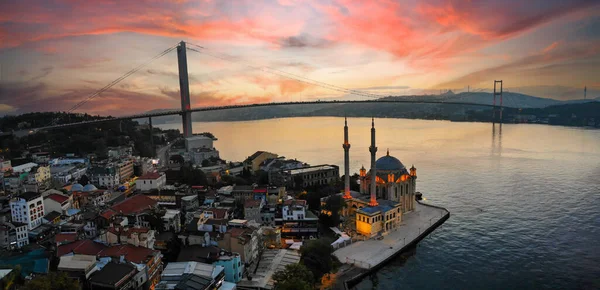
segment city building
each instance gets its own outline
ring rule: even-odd
[[[125,157],[131,157],[133,153],[133,148],[130,146],[120,146],[116,147],[109,147],[107,151],[107,154],[108,158],[112,158],[117,159]]]
[[[163,231],[171,231],[177,233],[181,231],[181,212],[178,210],[167,209],[164,216],[162,216],[163,226]]]
[[[56,158],[49,161],[49,164],[53,166],[58,165],[67,165],[84,164],[84,165],[88,163],[88,159],[84,158],[70,157],[64,157],[62,158]]]
[[[261,211],[262,207],[264,204],[264,200],[262,199],[246,199],[244,203],[244,219],[249,220],[255,221],[260,224],[261,222]]]
[[[67,255],[60,257],[60,259],[57,270],[63,272],[67,273],[70,278],[78,280],[80,284],[84,284],[91,275],[94,272],[97,260],[95,255],[80,255],[76,254],[74,255]]]
[[[43,198],[44,207],[46,212],[50,212],[54,211],[63,214],[65,213],[67,209],[71,208],[72,204],[72,196],[63,195],[63,194],[54,193],[49,195]]]
[[[145,285],[142,287],[153,289],[160,280],[160,274],[162,271],[162,260],[160,251],[150,249],[143,247],[138,247],[127,244],[125,245],[120,245],[108,247],[100,251],[97,256],[100,258],[106,257],[106,258],[110,257],[113,262],[122,261],[131,263],[135,265],[137,269],[139,269],[140,274],[136,276],[136,288]]]
[[[119,168],[116,164],[109,162],[99,163],[95,165],[88,170],[88,177],[90,178],[90,182],[100,187],[107,188],[114,188],[120,184],[121,180],[119,173]],[[133,172],[133,165],[131,168],[131,172]]]
[[[8,160],[0,159],[0,172],[4,173],[4,172],[8,171],[12,171],[13,169],[11,164],[11,160]]]
[[[138,272],[135,266],[127,263],[110,262],[100,269],[92,274],[89,279],[90,289],[114,289],[118,290],[133,289],[137,289],[138,285],[134,279],[134,277]]]
[[[193,163],[198,165],[202,165],[205,160],[210,161],[208,160],[215,159],[219,159],[219,151],[213,148],[195,148],[190,151],[190,157]]]
[[[51,178],[61,186],[69,183],[78,181],[87,171],[87,167],[80,165],[55,165],[50,167]]]
[[[36,192],[26,192],[22,194],[11,199],[9,204],[10,204],[12,220],[13,222],[17,222],[27,224],[29,231],[41,225],[45,211],[44,210],[43,200],[41,194]]]
[[[170,262],[165,268],[161,276],[161,282],[157,285],[156,289],[196,289],[200,290],[209,289],[219,289],[224,282],[225,284],[225,274],[224,267],[218,265],[214,265],[191,261],[189,262]]]
[[[134,169],[133,166],[134,162],[132,158],[127,158],[123,160],[122,160],[116,164],[116,166],[118,170],[119,178],[119,182],[122,183],[124,182],[133,176]]]
[[[259,247],[263,246],[259,242],[259,235],[257,229],[250,228],[232,227],[225,232],[222,239],[218,241],[218,246],[231,252],[239,253],[243,262],[247,265],[252,264],[258,256]]]
[[[161,190],[166,184],[166,175],[163,173],[151,172],[139,177],[136,181],[136,188],[142,191]]]
[[[259,170],[262,163],[267,159],[273,159],[278,157],[278,155],[276,154],[264,151],[257,151],[246,159],[244,162],[244,167],[252,172],[255,172]]]
[[[152,249],[154,248],[155,238],[156,232],[146,227],[135,227],[111,226],[104,232],[99,236],[99,240],[100,240],[110,245],[123,244],[127,244],[132,245],[138,247],[143,247]]]
[[[330,184],[339,180],[339,167],[334,165],[320,165],[316,166],[287,170],[283,171],[289,176],[288,185],[292,187],[305,187],[319,185],[325,185]]]
[[[24,223],[14,222],[0,222],[0,248],[5,249],[11,250],[19,248],[29,244],[28,229],[28,225]]]
[[[82,188],[81,191],[72,191],[72,208],[80,209],[88,205],[92,206],[97,207],[104,205],[111,199],[112,193],[107,190],[98,189],[92,184],[88,184]]]
[[[318,235],[318,217],[311,212],[307,210],[307,205],[305,200],[298,200],[290,199],[283,202],[281,213],[281,218],[277,217],[275,219],[276,225],[280,226],[281,236],[284,238],[316,238]]]
[[[111,217],[116,216],[120,216],[128,219],[128,224],[137,226],[146,227],[150,227],[150,224],[147,220],[147,215],[151,214],[157,207],[158,202],[144,195],[136,195],[116,204],[106,211],[101,214],[104,216]]]
[[[207,136],[201,135],[194,135],[196,136],[186,137],[185,140],[185,147],[188,152],[192,150],[192,149],[201,148],[214,149],[213,142],[214,141],[216,141],[216,138],[214,139]]]

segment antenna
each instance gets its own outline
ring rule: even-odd
[[[584,89],[584,100],[586,100],[587,90],[587,86],[585,86]]]

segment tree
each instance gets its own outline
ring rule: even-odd
[[[202,167],[206,167],[210,166],[210,161],[208,159],[204,159],[201,164]]]
[[[303,188],[303,185],[304,181],[302,177],[303,176],[298,175],[293,178],[294,186],[294,188],[299,189]]]
[[[313,275],[303,264],[288,264],[284,269],[273,274],[272,278],[275,282],[274,289],[279,290],[308,290],[312,289],[312,285],[314,284]]]
[[[321,206],[321,198],[322,196],[317,192],[313,191],[309,191],[306,196],[306,200],[309,208],[311,210],[320,210]]]
[[[79,183],[84,186],[88,184],[89,183],[89,179],[87,175],[83,174],[85,175],[82,175],[78,182]]]
[[[337,195],[331,195],[327,200],[323,208],[324,209],[331,213],[331,215],[326,214],[322,214],[319,216],[321,223],[328,227],[337,227],[340,222],[340,212],[343,207],[346,207],[346,204],[341,196]]]
[[[317,281],[320,281],[321,277],[325,274],[330,272],[333,267],[335,257],[332,256],[334,250],[332,246],[330,240],[321,238],[321,239],[313,240],[306,242],[300,250],[301,254],[301,260],[304,265],[310,270]]]
[[[80,285],[77,280],[69,278],[67,274],[63,272],[49,272],[48,275],[42,276],[38,276],[30,281],[26,283],[22,289],[27,290],[78,290]]]
[[[185,184],[187,184],[193,186],[195,185],[204,186],[208,184],[207,179],[205,173],[201,170],[197,168],[195,168],[190,164],[189,163],[182,167],[181,172],[182,172],[181,177],[181,182]]]
[[[262,185],[268,185],[269,183],[269,181],[268,172],[267,172],[263,170],[259,170],[256,172],[257,180],[257,184]]]

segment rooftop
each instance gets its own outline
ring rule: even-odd
[[[157,172],[149,172],[139,177],[138,180],[155,180],[161,177],[164,174],[161,174]]]
[[[60,194],[51,194],[46,197],[47,198],[62,204],[65,201],[69,199],[68,197]]]
[[[60,257],[60,261],[58,266],[58,270],[85,270],[96,263],[96,257],[93,255],[69,255]]]
[[[273,289],[274,281],[272,280],[272,276],[275,272],[283,270],[287,265],[299,263],[300,259],[300,255],[297,251],[282,249],[280,250],[265,250],[255,272],[252,276],[252,281],[245,279],[239,282],[238,285],[240,287],[258,289]]]
[[[262,200],[260,200],[246,199],[244,203],[244,207],[258,207],[262,204]]]
[[[21,198],[27,200],[25,201],[30,201],[39,197],[41,197],[41,194],[36,192],[26,192],[21,194],[16,198]]]
[[[58,246],[56,253],[57,257],[60,257],[70,253],[78,254],[91,255],[96,255],[107,247],[102,244],[98,243],[91,240],[80,240],[72,243],[67,244]]]
[[[100,270],[95,272],[89,279],[91,283],[94,283],[114,286],[120,281],[127,277],[135,274],[136,269],[133,265],[122,263],[109,262]]]
[[[367,206],[357,210],[361,212],[365,213],[369,215],[372,215],[378,212],[380,212],[384,213],[395,208],[400,205],[399,204],[399,203],[393,201],[381,199],[377,200],[378,204],[377,206]]]
[[[338,169],[338,167],[337,166],[329,165],[317,165],[319,166],[315,166],[302,168],[287,170],[286,171],[293,175],[300,174],[309,173],[326,170],[331,170]]]
[[[199,245],[193,245],[191,246],[182,247],[178,257],[177,261],[181,262],[183,261],[187,261],[206,262],[217,259],[220,255],[221,250],[219,247],[213,246],[203,247]]]
[[[77,240],[77,234],[75,233],[59,233],[55,235],[55,242],[58,243],[69,243],[73,242]]]
[[[125,260],[131,262],[139,264],[145,263],[149,258],[160,252],[143,247],[138,247],[130,245],[118,245],[116,246],[108,247],[98,253],[98,256],[103,257],[110,257],[119,258],[124,255]]]
[[[123,201],[117,204],[112,207],[113,210],[119,213],[126,214],[124,215],[134,214],[156,206],[158,202],[144,195],[136,195]]]
[[[47,220],[48,221],[52,221],[60,217],[61,215],[61,213],[54,211],[49,212],[51,213],[46,214],[43,218]]]

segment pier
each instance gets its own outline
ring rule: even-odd
[[[418,202],[414,211],[404,214],[402,224],[397,230],[383,236],[383,239],[371,239],[363,241],[359,241],[346,246],[335,251],[334,254],[341,262],[347,264],[338,274],[338,284],[343,283],[345,288],[358,282],[365,276],[376,270],[392,258],[405,251],[416,244],[448,219],[450,214],[449,211],[443,208]]]

